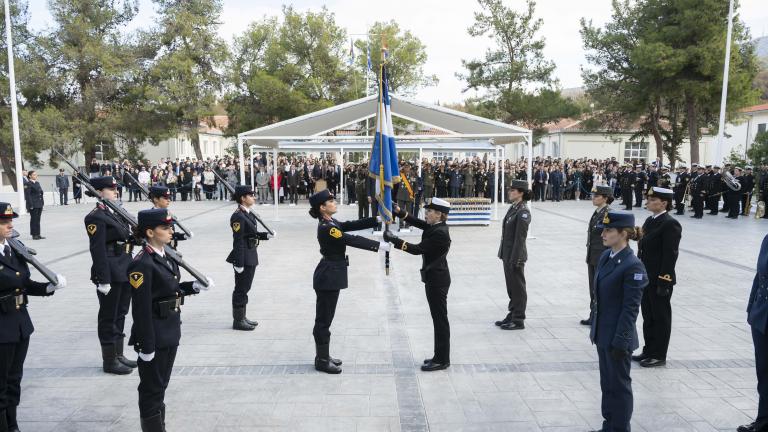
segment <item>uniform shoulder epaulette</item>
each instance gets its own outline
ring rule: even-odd
[[[136,261],[140,260],[143,256],[145,251],[146,250],[142,249],[133,257],[133,260]]]
[[[97,202],[96,208],[103,210],[105,210],[108,208],[103,203],[99,202],[98,204]]]

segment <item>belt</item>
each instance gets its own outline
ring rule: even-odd
[[[13,310],[19,310],[23,306],[27,305],[27,300],[25,294],[11,294],[1,297],[0,298],[0,308],[3,313],[7,313]]]
[[[327,261],[348,261],[348,257],[343,255],[323,255],[323,259]]]
[[[132,249],[132,243],[118,241],[116,242],[107,243],[107,246],[110,246],[113,250],[114,255],[120,255],[124,253],[130,254]]]
[[[184,304],[184,297],[178,297],[170,299],[159,301],[154,302],[154,311],[158,318],[162,319],[167,318],[171,313],[180,313],[180,306]]]

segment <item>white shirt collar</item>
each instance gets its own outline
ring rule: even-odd
[[[1,239],[0,242],[0,255],[3,256],[5,255],[5,246],[9,243],[7,243],[6,239]]]
[[[154,252],[158,254],[162,257],[165,257],[165,252],[164,248],[160,249],[155,248],[153,245],[149,244],[149,245],[153,250]]]
[[[655,219],[660,216],[668,212],[666,210],[654,215],[652,215],[653,220],[654,219]]]
[[[250,212],[250,208],[245,206],[241,204],[240,207],[242,209],[246,212]]]

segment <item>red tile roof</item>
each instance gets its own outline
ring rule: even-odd
[[[744,108],[740,111],[743,113],[752,113],[764,111],[768,111],[768,104],[758,104],[760,105],[756,105],[749,107]]]

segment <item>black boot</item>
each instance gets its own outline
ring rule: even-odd
[[[103,362],[103,371],[106,373],[121,375],[129,374],[134,370],[127,366],[126,366],[117,360],[115,346],[114,344],[107,344],[105,345],[101,345]]]
[[[233,330],[252,331],[256,328],[245,320],[245,307],[233,307]]]
[[[249,320],[246,315],[247,315],[247,307],[245,306],[243,307],[244,313],[244,320],[249,324],[254,327],[258,326],[258,322],[256,321]]]
[[[126,358],[123,354],[124,352],[124,337],[122,337],[117,340],[115,347],[116,349],[116,357],[119,362],[128,367],[133,368],[137,368],[137,362]]]
[[[329,343],[324,345],[316,345],[316,355],[314,363],[315,369],[319,371],[324,372],[331,374],[338,374],[342,372],[342,369],[337,366],[330,360],[329,351]]]
[[[7,422],[8,427],[7,432],[19,432],[19,430],[16,413],[18,407],[14,406],[6,408],[6,413],[5,417]],[[1,427],[0,430],[4,430]]]
[[[161,413],[157,413],[154,416],[146,418],[141,418],[141,432],[165,432],[165,429],[163,425],[162,420]]]

